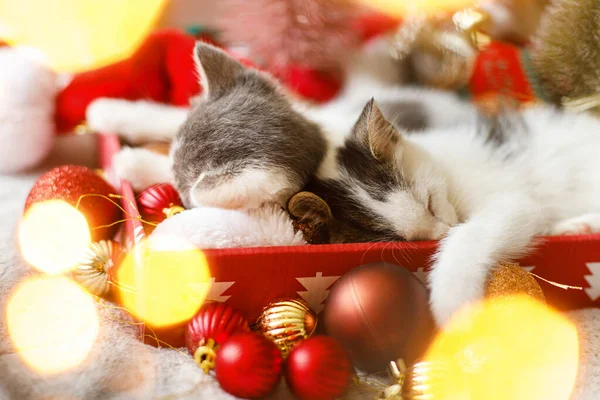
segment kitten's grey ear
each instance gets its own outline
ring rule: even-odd
[[[327,203],[321,198],[315,194],[310,192],[304,191],[296,194],[288,201],[288,210],[291,215],[313,226],[323,225],[333,218],[331,210]]]
[[[218,97],[234,85],[235,79],[244,72],[244,66],[224,51],[212,45],[198,41],[195,46],[194,57],[202,88],[203,88],[202,97]]]
[[[372,156],[379,160],[388,160],[393,158],[396,149],[401,140],[401,135],[391,122],[387,120],[373,98],[366,104],[354,129],[354,133],[359,141],[369,148]]]

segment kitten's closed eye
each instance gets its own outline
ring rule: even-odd
[[[433,209],[432,200],[432,194],[429,194],[427,200],[427,206],[426,206],[429,212],[432,216],[435,216],[435,213]]]

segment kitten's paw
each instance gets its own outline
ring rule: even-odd
[[[428,277],[430,290],[430,305],[433,316],[438,326],[442,327],[446,325],[456,313],[466,306],[480,300],[484,297],[484,289],[485,279],[470,272],[481,271],[481,268],[475,268],[471,271],[464,265],[453,265],[450,263],[438,261],[434,266]]]
[[[600,214],[585,214],[585,215],[578,217],[565,220],[558,223],[551,230],[551,235],[583,235],[587,234],[600,233]]]
[[[169,157],[141,148],[131,148],[125,147],[118,153],[113,156],[113,167],[117,176],[130,182],[135,191],[140,191],[152,185],[159,183],[173,183],[171,168]]]
[[[127,140],[129,143],[138,144],[145,140],[144,133],[138,130],[139,120],[136,111],[135,102],[119,99],[103,98],[99,98],[90,103],[86,110],[86,120],[89,127],[95,131],[105,133],[115,133]]]

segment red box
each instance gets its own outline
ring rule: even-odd
[[[429,260],[437,246],[437,242],[398,242],[394,243],[327,245],[204,250],[214,283],[209,294],[211,300],[224,301],[241,310],[252,321],[258,316],[264,306],[272,300],[281,297],[300,297],[305,299],[315,311],[320,312],[330,287],[337,279],[352,268],[362,264],[379,261],[394,263],[411,271],[422,279],[429,268]],[[528,270],[545,279],[563,284],[582,287],[583,290],[567,290],[539,281],[549,304],[560,310],[600,306],[600,235],[547,237],[534,253],[519,262]],[[112,155],[119,150],[118,137],[111,135],[99,135],[101,167],[107,172],[107,177],[128,200],[123,200],[123,206],[131,215],[137,215],[133,190],[127,181],[117,182],[111,168]],[[145,237],[140,220],[131,219],[126,223],[124,231],[125,242],[130,246]],[[181,346],[183,342],[183,324],[156,332],[159,338],[175,346]]]

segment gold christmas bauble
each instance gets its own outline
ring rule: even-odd
[[[124,247],[120,244],[111,240],[103,240],[91,243],[83,258],[72,272],[72,278],[92,294],[100,297],[105,296],[109,293],[111,288],[110,275],[109,271],[114,267],[118,266],[122,260],[125,253]]]
[[[316,315],[309,307],[307,303],[301,300],[291,299],[286,299],[275,301],[266,306],[259,318],[256,325],[260,331],[276,344],[285,356],[297,343],[310,337],[316,329],[318,320]]]
[[[431,395],[434,393],[441,393],[439,388],[443,388],[445,379],[448,379],[448,373],[447,368],[443,363],[425,361],[421,361],[408,368],[403,374],[403,379],[401,387],[401,398],[404,400],[423,400],[436,399]]]
[[[540,286],[532,275],[516,264],[503,263],[493,270],[488,281],[486,289],[486,298],[508,296],[519,294],[526,294],[539,301],[545,302],[545,297]]]

